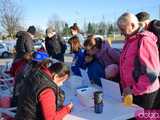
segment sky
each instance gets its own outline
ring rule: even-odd
[[[72,23],[77,22],[82,28],[85,20],[86,23],[87,22],[99,22],[103,20],[107,22],[111,22],[116,21],[119,16],[126,11],[131,12],[135,14],[141,11],[146,11],[150,13],[152,18],[159,18],[159,14],[160,0],[16,0],[20,5],[23,9],[22,8],[23,12],[24,22],[26,26],[33,25],[39,26],[44,29],[47,27],[47,23],[49,19],[56,15],[57,16],[61,19],[72,25]]]

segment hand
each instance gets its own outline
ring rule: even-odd
[[[133,94],[132,93],[132,92],[130,88],[131,87],[127,87],[123,89],[123,94],[122,95],[124,96]]]
[[[67,107],[71,110],[73,107],[73,103],[72,102],[68,104]]]

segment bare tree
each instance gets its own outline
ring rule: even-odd
[[[84,19],[83,28],[82,29],[84,33],[86,33],[88,28],[88,26],[86,25],[88,25],[86,21],[86,19]]]
[[[58,15],[54,14],[48,21],[47,25],[48,27],[52,27],[57,31],[55,32],[62,33],[65,26],[65,21],[61,19]]]
[[[36,26],[36,33],[35,38],[39,39],[43,39],[45,37],[44,30],[40,27],[42,26]]]
[[[17,3],[12,0],[0,0],[0,21],[2,29],[8,33],[10,37],[13,37],[18,30],[21,29],[21,25],[20,25],[22,18],[22,11],[20,7],[19,7]]]

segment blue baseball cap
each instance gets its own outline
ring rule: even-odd
[[[45,52],[34,51],[33,56],[33,61],[41,61],[47,58],[49,58],[48,54],[44,53]]]

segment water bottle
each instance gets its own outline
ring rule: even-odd
[[[98,91],[94,92],[94,107],[95,113],[102,113],[103,111],[103,95],[102,91]]]

